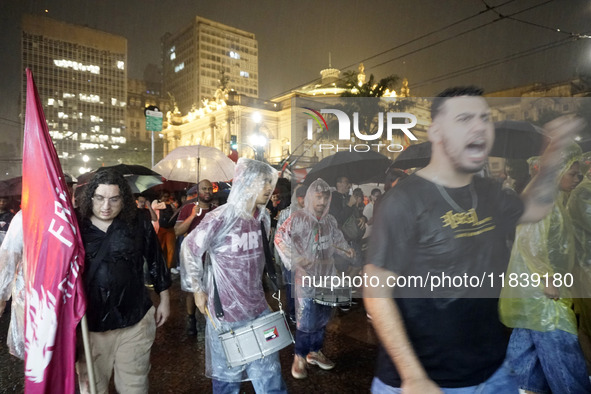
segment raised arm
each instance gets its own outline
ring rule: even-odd
[[[540,171],[531,181],[522,194],[522,199],[525,205],[525,210],[518,223],[526,223],[537,222],[546,216],[554,203],[558,190],[558,184],[557,179],[561,167],[563,151],[569,144],[573,143],[573,136],[584,127],[584,122],[582,119],[563,116],[556,119],[546,124],[545,128],[551,141],[548,147],[541,158],[540,165]]]

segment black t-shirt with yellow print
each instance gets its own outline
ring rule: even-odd
[[[507,336],[498,316],[498,298],[501,282],[499,275],[505,271],[509,258],[507,241],[524,209],[523,204],[518,196],[502,190],[501,185],[490,179],[474,178],[473,184],[459,188],[442,188],[417,175],[411,175],[385,195],[376,215],[366,261],[393,272],[406,279],[421,277],[418,281],[407,280],[406,287],[397,287],[394,294],[410,340],[417,355],[428,374],[439,386],[450,388],[473,386],[485,381],[500,367],[505,356]],[[376,376],[386,384],[396,387],[400,386],[400,378],[388,354],[381,348],[379,353]],[[456,279],[443,283],[438,279],[447,277]],[[431,289],[431,285],[437,283],[441,286]]]

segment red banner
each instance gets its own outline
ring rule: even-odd
[[[25,393],[75,393],[75,365],[76,328],[84,313],[86,303],[82,286],[81,276],[84,259],[84,252],[76,218],[57,155],[50,136],[40,100],[31,72],[27,69],[27,96],[24,135],[22,196],[26,302],[25,307]]]

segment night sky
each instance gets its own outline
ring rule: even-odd
[[[356,69],[360,61],[364,61],[366,75],[372,73],[378,78],[391,74],[409,78],[412,95],[430,96],[449,86],[461,84],[475,84],[492,91],[535,82],[550,83],[568,80],[582,73],[591,75],[591,39],[568,40],[570,33],[591,34],[591,0],[382,0],[280,1],[122,0],[0,0],[0,71],[0,133],[4,140],[16,139],[19,132],[18,122],[20,81],[20,20],[23,12],[45,15],[61,21],[83,25],[126,37],[128,41],[128,76],[141,79],[147,63],[160,64],[160,37],[167,32],[174,32],[188,25],[194,16],[198,15],[254,33],[259,43],[259,97],[267,99],[318,78],[320,70],[328,66],[328,52],[332,53],[332,66],[343,70]],[[487,3],[491,7],[503,5],[487,12]]]

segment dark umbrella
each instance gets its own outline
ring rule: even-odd
[[[407,169],[417,167],[425,167],[429,163],[431,156],[431,142],[427,141],[422,143],[410,145],[402,152],[398,156],[394,161],[391,168]]]
[[[336,180],[339,176],[346,176],[353,184],[360,184],[370,182],[382,182],[385,176],[385,171],[391,163],[391,160],[382,154],[372,151],[366,152],[339,152],[323,159],[317,164],[312,169],[307,175],[304,183],[308,185],[312,183],[315,179],[321,178],[334,187]]]
[[[583,153],[587,152],[590,152],[591,150],[591,139],[584,139],[586,140],[577,141],[577,143],[581,148]]]
[[[549,140],[544,134],[541,128],[525,121],[517,121],[505,120],[503,121],[495,122],[495,142],[489,156],[511,159],[526,159],[531,157],[540,155]]]
[[[132,193],[140,193],[149,188],[158,185],[162,183],[162,176],[156,172],[146,167],[139,165],[134,165],[120,164],[118,165],[104,167],[100,167],[94,171],[81,175],[78,179],[78,184],[77,191],[88,183],[96,173],[107,170],[113,170],[119,172],[127,181],[131,189]]]

